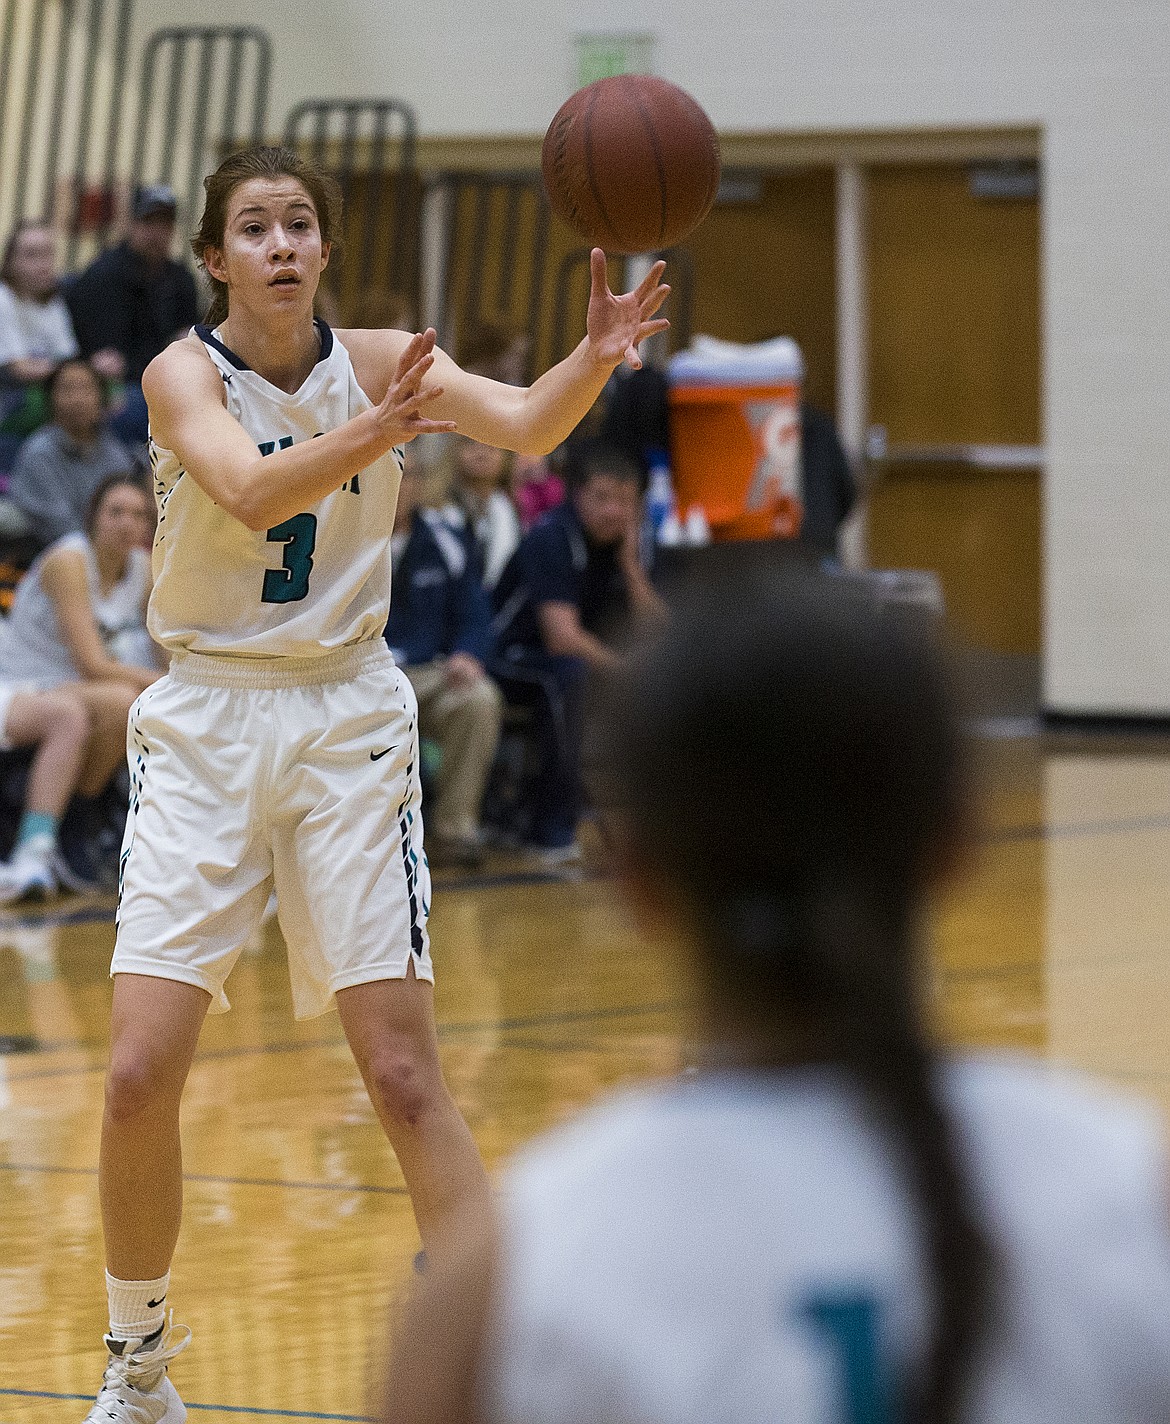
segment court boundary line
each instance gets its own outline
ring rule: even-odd
[[[620,1005],[590,1009],[556,1011],[492,1020],[446,1022],[437,1025],[439,1041],[490,1032],[506,1033],[602,1020],[618,1020],[679,1011],[684,1006],[677,1000],[638,1005]],[[191,1063],[223,1061],[243,1057],[296,1052],[346,1046],[344,1035],[333,1038],[279,1041],[268,1045],[241,1045],[197,1052]],[[8,1073],[5,1079],[8,1084],[105,1072],[107,1065],[103,1058],[102,1063],[37,1069],[22,1073]],[[55,1051],[64,1052],[99,1046],[94,1044]]]
[[[286,1418],[297,1418],[334,1421],[344,1421],[348,1424],[374,1424],[373,1416],[298,1410],[286,1410],[263,1407],[252,1407],[184,1401],[186,1409]],[[93,1395],[19,1389],[0,1387],[0,1396],[86,1402],[93,1402]]]
[[[305,1181],[292,1179],[237,1177],[200,1173],[183,1173],[182,1181],[216,1185],[231,1185],[383,1195],[408,1196],[407,1186],[375,1184]],[[44,1174],[96,1177],[99,1169],[23,1162],[0,1162],[0,1172],[16,1173],[25,1172]]]

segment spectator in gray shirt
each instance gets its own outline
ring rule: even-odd
[[[77,359],[62,362],[48,378],[48,389],[53,421],[25,440],[16,459],[10,481],[9,496],[27,518],[32,536],[45,545],[83,528],[88,504],[101,481],[111,474],[134,471],[138,463],[129,449],[105,428],[106,400],[103,382],[87,362]]]

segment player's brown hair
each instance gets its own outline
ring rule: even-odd
[[[919,1003],[918,935],[932,876],[963,833],[966,759],[944,665],[931,640],[839,581],[761,569],[702,588],[659,643],[614,690],[610,745],[616,758],[614,785],[637,860],[662,879],[696,931],[706,1000],[743,1028],[748,1045],[768,1044],[776,1065],[814,1061],[837,1064],[851,1077],[890,1143],[917,1216],[934,1309],[926,1354],[911,1378],[896,1381],[898,1416],[912,1424],[952,1424],[964,1415],[972,1368],[994,1307],[998,1273],[939,1081],[943,1072]]]
[[[205,206],[199,227],[191,239],[192,250],[199,265],[205,267],[205,252],[208,247],[222,248],[225,236],[228,205],[232,193],[241,183],[257,178],[292,177],[304,187],[315,208],[323,241],[333,244],[333,257],[338,257],[341,234],[342,196],[337,182],[295,151],[282,146],[259,146],[231,154],[204,180]],[[222,322],[228,314],[228,293],[226,285],[207,274],[213,289],[213,300],[205,321],[213,327]]]

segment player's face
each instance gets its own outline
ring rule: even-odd
[[[329,244],[323,242],[316,210],[308,193],[296,179],[283,177],[249,179],[234,190],[229,199],[223,248],[207,250],[207,267],[212,276],[227,284],[233,301],[242,299],[247,306],[279,311],[309,310],[329,254]]]

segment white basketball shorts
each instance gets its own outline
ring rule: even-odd
[[[280,925],[287,943],[295,1016],[303,1019],[327,1011],[338,988],[414,974],[433,983],[427,926],[431,878],[423,851],[416,701],[410,684],[380,640],[340,650],[316,659],[255,660],[186,655],[140,697],[130,712],[128,742],[132,799],[122,852],[117,938],[111,969],[192,983],[213,995],[212,1013],[229,1008],[224,983],[275,887]]]

